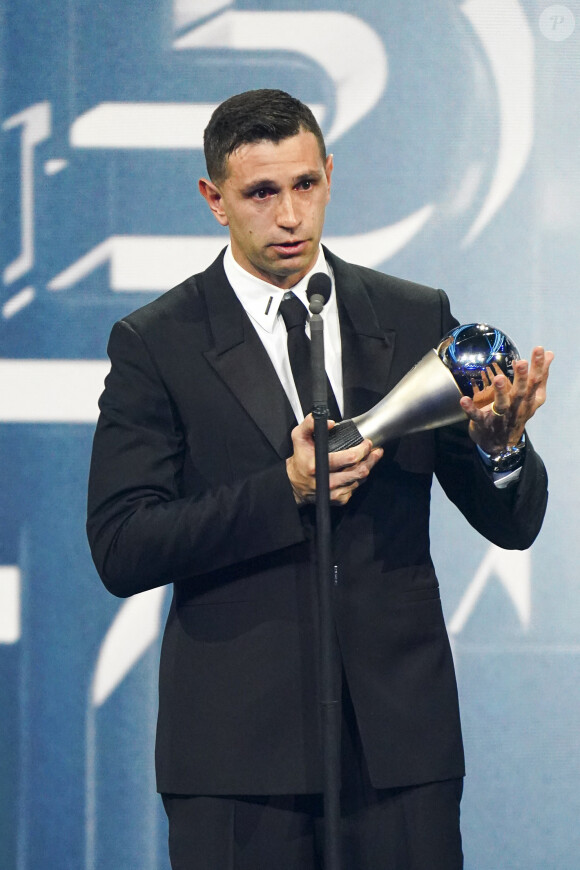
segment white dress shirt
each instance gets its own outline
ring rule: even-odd
[[[333,274],[325,259],[322,247],[313,268],[289,291],[281,289],[249,273],[238,264],[228,245],[224,258],[224,267],[227,278],[255,328],[272,362],[298,421],[302,421],[304,416],[292,374],[287,348],[287,330],[278,309],[286,293],[292,292],[308,307],[306,290],[310,277],[318,271],[330,276],[332,284],[331,295],[323,310],[325,367],[339,407],[342,413],[344,409],[341,355],[341,343],[339,322]],[[306,321],[306,335],[310,335],[309,320]]]

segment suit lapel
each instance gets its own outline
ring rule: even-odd
[[[344,418],[348,419],[368,410],[384,397],[389,387],[389,378],[395,344],[395,332],[380,325],[367,290],[356,269],[333,255],[325,248],[325,255],[334,272],[341,332],[344,403]]]
[[[197,278],[205,297],[209,321],[214,341],[213,348],[205,353],[206,358],[252,418],[281,458],[287,457],[291,452],[290,432],[296,424],[295,416],[270,359],[257,333],[227,279],[223,267],[223,255]]]
[[[197,279],[205,297],[209,322],[214,341],[212,348],[205,353],[207,359],[282,459],[291,453],[290,433],[296,422],[293,411],[269,357],[256,331],[226,278],[222,255]],[[395,332],[380,325],[367,290],[357,270],[325,249],[325,254],[334,272],[341,331],[344,403],[344,419],[356,416],[372,408],[388,392],[390,371],[395,344]]]

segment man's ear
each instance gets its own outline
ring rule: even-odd
[[[223,206],[223,201],[221,193],[216,185],[206,178],[200,178],[198,184],[199,190],[201,194],[207,202],[217,221],[223,226],[228,226],[228,219]]]
[[[329,154],[326,159],[325,168],[325,172],[327,183],[328,191],[327,200],[327,204],[330,200],[331,178],[334,166],[333,154]]]

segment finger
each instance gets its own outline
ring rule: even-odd
[[[514,367],[514,382],[512,392],[514,414],[518,415],[524,422],[532,416],[537,408],[545,401],[545,389],[550,362],[554,355],[550,351],[547,355],[543,347],[537,345],[532,352],[529,365],[526,360],[519,360]]]
[[[532,363],[530,375],[530,395],[529,416],[531,416],[537,408],[544,404],[546,397],[546,390],[550,366],[555,355],[550,351],[546,351],[541,347],[536,347],[532,353]]]
[[[514,389],[514,395],[523,402],[523,407],[527,415],[531,416],[538,405],[544,401],[541,396],[538,404],[538,392],[542,392],[545,386],[549,364],[546,366],[546,353],[540,345],[533,349],[530,359],[530,365],[524,360],[518,361],[515,366]]]
[[[512,385],[507,377],[503,374],[495,377],[493,383],[493,388],[494,392],[491,407],[493,414],[497,417],[504,416],[510,408],[512,389]],[[515,376],[513,387],[517,395],[521,389],[521,386],[515,384]]]
[[[460,400],[460,405],[471,421],[478,422],[483,418],[483,414],[469,396],[463,396]]]
[[[380,461],[384,454],[383,448],[379,447],[377,448],[373,448],[370,453],[366,460],[369,468],[370,469],[374,468],[376,464]]]
[[[527,360],[517,360],[514,365],[514,370],[513,391],[514,395],[523,396],[528,388],[529,366]]]
[[[369,476],[370,470],[364,463],[356,466],[356,467],[329,474],[329,487],[332,492],[342,489],[349,489],[354,487]]]
[[[481,384],[474,378],[472,381],[473,396],[472,397],[476,406],[480,408],[490,404],[493,399],[493,379],[496,374],[500,374],[499,370],[496,371],[497,366],[492,367],[490,366],[482,373]]]
[[[496,363],[492,364],[494,365],[488,366],[485,370],[485,374],[487,379],[486,386],[492,385],[494,377],[501,374],[501,371]]]
[[[350,479],[344,474],[338,473],[334,475],[330,475],[330,483],[329,488],[331,501],[339,501],[347,494],[351,495],[354,490],[358,487],[359,483],[358,479]]]
[[[542,375],[546,378],[548,374],[550,366],[554,358],[554,353],[551,351],[546,351],[543,347],[539,346],[532,351],[532,357],[533,365],[538,367],[542,371]]]
[[[543,348],[539,347],[532,352],[530,368],[528,378],[528,389],[531,397],[535,397],[538,389],[542,388],[545,382],[546,375],[545,364],[545,352]]]
[[[383,448],[373,448],[364,460],[346,468],[330,473],[329,478],[330,489],[334,492],[338,490],[355,488],[366,480],[375,466],[380,460],[384,453]]]
[[[291,434],[293,442],[313,442],[314,422],[312,415],[310,413],[306,418],[292,430]]]
[[[370,453],[373,445],[369,439],[366,439],[359,444],[345,450],[334,452],[329,454],[329,470],[334,471],[350,468],[365,459]]]
[[[547,351],[541,346],[536,346],[533,350],[531,356],[530,374],[533,379],[538,379],[545,381],[548,375],[550,366],[554,356],[553,352]]]
[[[530,376],[536,381],[544,383],[547,379],[550,365],[553,359],[554,355],[551,351],[545,351],[543,347],[539,346],[532,351],[531,361],[531,369]]]
[[[344,489],[331,494],[330,499],[332,505],[336,505],[343,506],[348,503],[354,491],[353,489]]]
[[[352,496],[359,488],[365,482],[366,478],[361,478],[359,479],[346,481],[339,485],[334,486],[330,491],[330,499],[332,503],[345,504],[349,501]]]
[[[551,351],[546,351],[544,355],[544,367],[543,390],[543,399],[545,402],[545,397],[547,382],[549,377],[550,367],[553,361],[554,357],[554,353]]]

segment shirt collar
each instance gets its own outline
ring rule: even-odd
[[[305,305],[307,309],[309,305],[306,293],[306,289],[310,278],[315,272],[327,273],[333,282],[332,273],[325,259],[322,247],[320,247],[318,257],[311,270],[294,286],[288,290],[281,289],[251,274],[241,267],[234,258],[229,244],[224,255],[223,263],[227,278],[247,313],[258,325],[269,332],[273,331],[278,313],[279,306],[286,293],[293,292]],[[334,305],[334,296],[332,292],[331,299]]]

